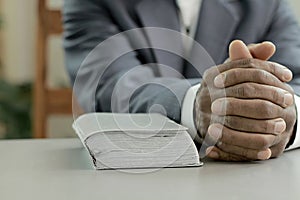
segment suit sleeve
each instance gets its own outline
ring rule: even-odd
[[[67,70],[72,81],[78,102],[86,112],[128,112],[137,113],[158,112],[166,115],[177,122],[180,122],[181,114],[181,105],[188,89],[200,80],[186,80],[174,77],[160,77],[156,75],[151,65],[142,65],[141,59],[138,54],[134,49],[126,36],[119,35],[116,41],[112,41],[104,51],[94,52],[99,45],[111,37],[122,32],[121,28],[116,24],[101,1],[91,0],[65,0],[64,9],[64,44]],[[108,67],[106,61],[118,56],[123,49],[132,50],[113,61]],[[99,73],[99,69],[104,69],[103,73]]]
[[[299,24],[292,10],[288,5],[287,1],[283,0],[279,0],[277,8],[274,14],[272,22],[264,39],[273,42],[277,47],[276,53],[271,60],[282,64],[292,70],[294,77],[290,84],[293,88],[295,92],[295,101],[297,109],[297,121],[294,132],[295,133],[287,147],[291,149],[300,147],[300,116],[299,112],[300,104],[299,98],[300,94],[300,29]]]
[[[266,41],[272,41],[277,46],[277,50],[275,55],[271,59],[271,60],[282,64],[291,69],[294,75],[294,79],[290,84],[294,89],[296,94],[300,96],[300,36],[300,29],[299,24],[296,18],[287,1],[283,0],[279,0],[278,6],[272,18],[273,20],[264,39]]]

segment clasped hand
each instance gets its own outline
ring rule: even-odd
[[[234,41],[230,47],[230,59],[224,64],[211,68],[205,72],[201,86],[197,94],[195,104],[195,123],[200,137],[204,143],[206,142],[208,146],[206,153],[208,157],[219,160],[232,161],[266,160],[272,157],[277,157],[282,154],[294,131],[294,127],[296,120],[296,111],[293,94],[293,89],[286,83],[292,80],[292,72],[285,67],[277,63],[267,61],[275,52],[275,46],[270,43],[264,43],[256,45],[246,46],[240,41]]]

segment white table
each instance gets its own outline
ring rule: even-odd
[[[203,168],[165,169],[151,173],[139,174],[124,173],[112,170],[104,171],[95,171],[92,166],[88,155],[78,139],[61,139],[57,140],[35,140],[13,141],[0,141],[0,200],[96,200],[123,199],[154,200],[158,199],[175,200],[228,199],[247,200],[262,199],[266,200],[275,199],[300,200],[300,150],[285,153],[281,158],[264,162],[246,163],[227,163],[207,161]]]

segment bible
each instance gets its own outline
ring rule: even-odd
[[[186,128],[176,123],[163,115],[157,114],[126,114],[104,113],[89,113],[81,116],[74,121],[73,128],[79,137],[81,141],[89,153],[93,162],[95,169],[134,169],[157,168],[186,167],[197,167],[203,165],[200,161],[197,149],[191,137],[188,133]]]

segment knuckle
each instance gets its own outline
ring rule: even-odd
[[[259,76],[257,76],[260,82],[264,82],[265,80],[269,80],[270,78],[269,73],[263,70],[258,70],[257,72],[259,73],[257,75]]]
[[[251,83],[245,83],[244,85],[243,83],[243,88],[244,92],[243,90],[244,94],[244,97],[249,97],[253,95],[256,91],[255,86]]]
[[[275,90],[274,89],[271,93],[272,96],[271,97],[273,100],[274,101],[278,103],[283,103],[283,97],[282,99],[283,95],[281,95],[279,91]]]
[[[262,135],[258,135],[257,137],[256,144],[258,148],[262,149],[266,149],[270,147],[271,146],[270,142],[267,138]]]
[[[269,62],[268,65],[268,71],[273,74],[277,74],[279,70],[278,71],[278,66],[274,63],[273,62]]]
[[[246,85],[242,85],[240,86],[236,89],[236,93],[238,97],[246,97],[247,86]]]
[[[224,120],[225,125],[229,127],[232,127],[232,124],[234,124],[233,120],[231,116],[226,116]]]
[[[275,126],[273,122],[268,121],[264,121],[262,122],[260,127],[262,132],[267,133],[271,132],[269,131],[275,128],[272,128]]]
[[[229,116],[225,116],[224,118],[224,122],[223,120],[224,125],[230,127],[230,121]]]
[[[212,118],[214,119],[210,120],[214,123],[212,124],[223,124],[223,122],[224,122],[226,117],[220,116],[213,116]]]
[[[227,153],[223,152],[221,155],[221,160],[228,161],[229,161],[233,160],[231,156],[232,155],[230,155]]]
[[[260,101],[259,104],[258,108],[257,106],[258,110],[259,110],[263,113],[267,113],[265,114],[267,115],[271,114],[268,112],[272,112],[270,108],[269,107],[269,102],[265,101]]]
[[[250,58],[246,59],[241,60],[241,63],[240,64],[248,68],[255,68],[255,66],[254,59]]]
[[[268,101],[261,101],[260,104],[261,105],[257,107],[258,111],[258,113],[260,113],[268,118],[272,118],[276,116],[277,116],[279,111],[278,111],[277,107],[274,106],[274,104]]]
[[[247,90],[247,86],[244,85],[244,84],[240,84],[242,85],[234,86],[230,92],[232,96],[237,97],[244,98],[242,97],[247,97],[247,93],[246,95]]]
[[[230,155],[229,157],[229,161],[235,161],[235,162],[239,161],[243,161],[248,160],[246,158],[234,155]]]
[[[216,144],[218,148],[220,148],[223,152],[225,148],[226,149],[227,148],[227,144],[223,142],[219,142]]]
[[[219,71],[219,66],[214,66],[210,68],[205,71],[203,75],[203,80],[208,83],[209,82],[211,82],[214,77],[215,76],[221,73]]]
[[[276,105],[274,105],[272,111],[273,109],[273,118],[280,117],[285,115],[284,109]],[[271,102],[270,104],[272,104]]]
[[[230,112],[229,113],[234,110],[234,104],[235,104],[232,100],[228,99],[226,100],[224,100],[224,109],[226,112],[226,113]]]
[[[266,124],[265,127],[265,132],[268,133],[273,133],[277,131],[275,131],[276,127],[276,121],[272,120],[272,121],[267,120],[265,123]]]
[[[251,158],[251,150],[243,148],[241,148],[240,152],[242,156],[249,158]]]
[[[273,136],[272,141],[271,139],[271,143],[272,145],[270,146],[274,146],[275,145],[280,146],[280,142],[281,144],[282,142],[286,136],[284,135],[276,135],[278,136]],[[287,143],[283,145],[282,148],[284,149]]]
[[[210,72],[209,70],[206,70],[203,75],[203,80],[206,81],[207,81],[209,76]]]
[[[229,74],[231,75],[230,80],[237,81],[235,80],[239,80],[237,79],[241,76],[239,76],[240,74],[238,69],[233,69],[235,70],[231,70],[233,71]]]
[[[253,59],[249,59],[248,67],[253,68],[257,68],[257,64],[255,60]]]

